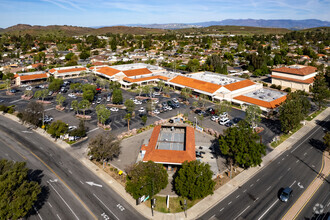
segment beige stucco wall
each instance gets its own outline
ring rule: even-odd
[[[303,76],[291,74],[282,73],[273,71],[272,74],[273,75],[277,76],[290,78],[300,80],[305,80],[313,77],[318,73],[316,72]]]
[[[304,91],[309,92],[309,88],[310,84],[306,84],[295,82],[291,82],[283,80],[272,78],[272,84],[279,85],[281,85],[283,87],[288,87],[299,90],[306,90]]]

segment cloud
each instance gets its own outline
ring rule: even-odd
[[[77,9],[83,11],[85,11],[85,9],[84,9],[77,4],[72,1],[66,0],[40,0],[42,1],[51,3],[55,5],[64,9],[69,10]]]

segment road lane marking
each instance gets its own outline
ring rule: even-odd
[[[282,162],[284,159],[286,158],[282,158]]]
[[[318,128],[310,135],[303,141],[292,150],[291,153],[292,153],[302,144],[308,139],[322,127],[320,127]]]
[[[63,198],[58,192],[52,185],[49,181],[47,181],[49,184],[57,194],[62,200],[74,215],[76,218],[76,219],[80,220],[79,219],[78,217],[75,213]]]
[[[276,164],[280,164],[280,162],[279,162]]]
[[[37,214],[40,219],[43,220],[41,216],[35,207],[34,205],[33,207]]]
[[[5,134],[13,139],[20,145],[29,152],[37,159],[54,174],[57,178],[61,180],[61,181],[69,190],[75,197],[83,206],[90,214],[95,220],[99,219],[92,213],[92,212],[88,207],[80,198],[67,184],[52,168],[48,165],[39,157],[28,148],[19,141],[17,140],[11,135],[7,133]]]
[[[312,193],[304,204],[296,214],[294,217],[295,220],[296,218],[304,208],[306,205],[314,195],[322,184],[321,183],[313,193]],[[322,164],[320,169],[318,173],[314,179],[309,185],[306,189],[305,191],[307,191],[311,185],[315,182],[317,178],[319,178],[320,175],[324,167],[324,157],[322,157]],[[305,193],[302,193],[298,199],[296,201],[286,213],[282,218],[283,220],[288,213],[289,213],[292,208],[303,195]]]
[[[97,130],[100,128],[98,127],[96,128],[95,128],[85,133],[87,133],[87,134]]]
[[[236,217],[233,219],[235,220],[243,214],[250,206],[247,207]]]
[[[299,158],[296,162],[297,164],[299,162]]]
[[[254,201],[254,202],[258,200],[259,198],[258,196]]]
[[[233,202],[231,201],[227,204],[229,205]]]
[[[57,213],[57,215],[58,219],[61,220],[61,219]]]
[[[251,184],[250,187],[251,187],[255,184]]]
[[[154,116],[161,120],[165,120],[157,115]]]
[[[265,190],[267,191],[272,187],[270,186]]]
[[[54,107],[52,108],[50,108],[43,111],[49,111],[55,109]]]
[[[244,190],[243,193],[244,193],[248,190]]]
[[[291,170],[291,168],[288,168],[287,171]]]
[[[48,201],[49,206],[52,208],[52,206]]]
[[[305,152],[304,155],[305,157],[307,154],[307,152]]]
[[[15,103],[21,101],[23,99],[18,99],[20,100],[15,100],[8,103]]]
[[[73,174],[71,170],[69,170],[67,171],[71,174]]]
[[[262,219],[264,215],[266,215],[269,210],[280,200],[276,200],[263,214],[258,218],[258,220]]]
[[[257,179],[257,181],[255,182],[257,182],[261,179]]]
[[[215,214],[213,215],[208,219],[212,219],[215,218]]]
[[[94,197],[100,201],[112,214],[117,220],[119,220],[119,219],[106,205],[102,202],[104,201],[101,201],[93,192]]]
[[[25,160],[27,160],[27,158],[18,151],[11,145],[6,142],[1,141],[3,144],[7,146],[15,152],[21,157]]]
[[[283,176],[282,174],[278,179],[280,180]]]
[[[223,208],[219,210],[221,211],[220,212],[224,210],[224,208]]]
[[[239,195],[235,198],[239,198],[241,196]]]
[[[80,179],[80,183],[83,184],[85,184],[81,181]]]

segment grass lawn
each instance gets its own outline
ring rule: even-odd
[[[166,213],[176,213],[185,211],[183,209],[183,207],[184,199],[181,197],[170,197],[169,205],[169,209],[167,209],[166,202],[166,197],[158,196],[154,196],[155,199],[156,197],[156,204],[155,211]],[[201,200],[196,200],[192,201],[187,199],[187,207],[188,209],[200,201]],[[145,203],[149,208],[151,207],[150,200],[150,199],[145,202]]]
[[[299,124],[296,128],[291,131],[291,133],[281,135],[279,140],[271,143],[271,146],[274,148],[281,144],[283,142],[287,139],[293,134],[301,128],[304,126],[301,124]]]
[[[306,118],[306,120],[311,121],[312,120],[324,110],[325,110],[325,107],[322,107],[321,109],[313,113]]]

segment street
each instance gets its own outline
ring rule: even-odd
[[[29,219],[125,219],[145,219],[141,215],[106,184],[65,151],[50,141],[23,126],[0,115],[0,157],[6,159],[17,161],[26,161],[28,167],[34,171],[31,175],[31,179],[39,181],[43,187],[42,195],[35,207],[36,211],[32,213]]]
[[[323,128],[319,125],[312,130],[293,145],[292,148],[285,152],[263,169],[247,182],[200,217],[200,219],[263,219],[280,219],[289,209],[313,180],[320,170],[322,165],[322,150],[320,146],[324,133]],[[288,186],[293,189],[293,195],[287,203],[282,202],[278,199],[280,190]],[[323,127],[326,124],[322,122]],[[325,121],[329,120],[329,116]],[[326,126],[330,126],[327,122]]]

